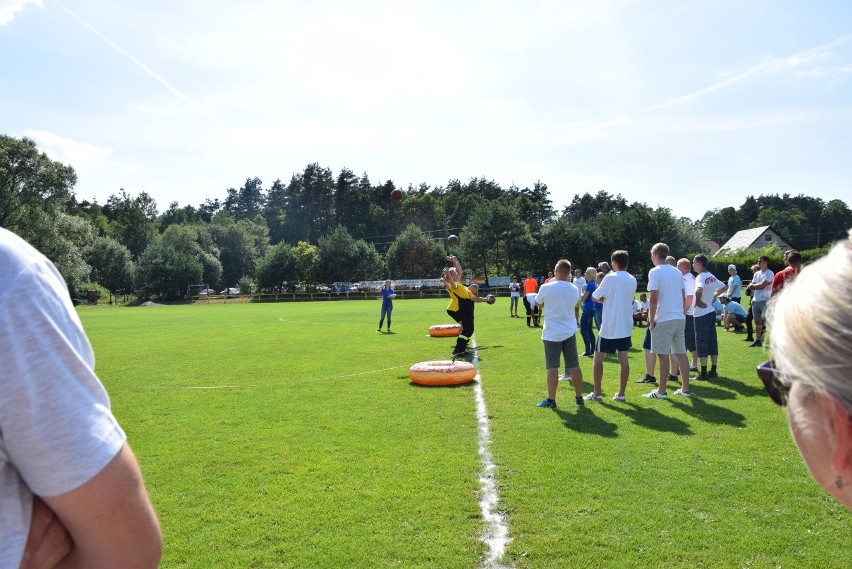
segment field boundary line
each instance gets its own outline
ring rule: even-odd
[[[481,539],[488,549],[487,556],[482,565],[483,569],[503,569],[509,567],[500,563],[507,545],[511,539],[504,514],[497,509],[499,498],[496,479],[496,469],[491,452],[491,437],[489,421],[482,385],[482,379],[477,366],[477,374],[475,378],[474,391],[478,429],[478,452],[481,464],[479,480],[480,484],[480,506],[484,523],[483,533]],[[475,353],[476,347],[475,336],[471,340]],[[474,363],[478,363],[478,357],[474,357]]]

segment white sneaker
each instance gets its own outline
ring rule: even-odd
[[[616,394],[612,398],[613,402],[614,401],[623,403],[627,401],[626,400],[624,396]]]
[[[667,399],[668,395],[664,393],[660,393],[656,390],[655,390],[643,395],[643,397],[653,399]]]
[[[584,399],[584,400],[592,402],[602,402],[603,399],[601,395],[596,395],[593,393],[589,393]]]
[[[564,373],[559,377],[559,381],[567,381],[571,380],[571,375],[569,374],[564,374]]]
[[[691,393],[689,391],[685,391],[679,388],[675,392],[675,394],[680,396],[687,397],[691,397]]]

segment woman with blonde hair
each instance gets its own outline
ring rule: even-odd
[[[791,433],[812,476],[820,486],[852,510],[852,368],[852,279],[852,229],[848,238],[839,243],[823,258],[802,270],[797,279],[783,289],[770,305],[769,318],[771,328],[770,345],[774,360],[759,365],[758,373],[773,401],[786,407]]]

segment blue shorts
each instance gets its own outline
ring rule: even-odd
[[[647,351],[651,351],[651,332],[650,328],[646,328],[646,331],[643,343],[643,349]]]
[[[718,355],[718,351],[717,336],[715,322],[715,313],[712,312],[694,319],[695,329],[695,340],[698,357],[703,358],[708,356]]]
[[[687,315],[685,325],[685,346],[688,351],[692,352],[696,352],[695,330],[694,325],[694,316],[690,315]]]
[[[599,337],[597,341],[596,351],[609,354],[614,354],[617,352],[627,352],[632,346],[631,337],[629,337],[615,339],[611,339]]]

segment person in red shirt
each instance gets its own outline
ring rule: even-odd
[[[801,254],[795,250],[790,250],[785,253],[785,261],[788,266],[784,269],[775,274],[772,282],[771,289],[773,295],[780,291],[786,285],[794,280],[801,270],[803,260]]]

